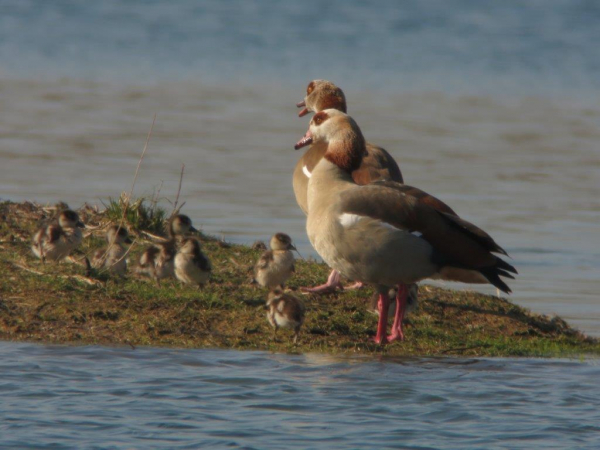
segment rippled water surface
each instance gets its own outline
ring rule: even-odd
[[[1,394],[0,447],[5,448],[46,448],[61,449],[94,448],[244,448],[266,449],[293,448],[318,449],[345,448],[441,448],[445,449],[502,448],[596,449],[600,432],[600,366],[597,359],[588,361],[507,359],[400,359],[342,358],[320,355],[275,355],[257,352],[40,346],[29,344],[0,343]]]

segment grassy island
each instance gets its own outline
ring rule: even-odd
[[[158,287],[153,280],[136,277],[130,273],[126,278],[116,278],[97,271],[89,271],[81,261],[95,249],[104,244],[102,229],[111,221],[117,221],[120,214],[118,202],[113,201],[104,211],[86,205],[78,211],[87,228],[84,243],[74,256],[74,262],[44,263],[33,257],[30,248],[31,236],[42,220],[52,217],[61,206],[43,206],[31,203],[0,202],[0,339],[52,343],[179,347],[192,348],[222,348],[293,352],[349,353],[419,356],[461,355],[466,356],[577,356],[600,353],[600,342],[572,329],[564,320],[535,314],[504,299],[472,292],[454,291],[424,286],[419,289],[419,307],[405,320],[406,340],[381,347],[369,341],[376,331],[377,318],[370,310],[369,300],[374,293],[370,289],[342,292],[322,297],[301,295],[308,314],[297,346],[292,345],[290,330],[280,330],[275,338],[266,318],[265,302],[267,291],[251,283],[251,269],[261,252],[247,246],[229,244],[207,235],[198,235],[205,253],[213,263],[213,274],[210,283],[201,290],[183,286],[175,280],[167,280]],[[128,229],[136,239],[128,257],[135,262],[141,250],[161,233],[160,225],[165,213],[148,215],[148,208],[141,201],[132,204],[126,215]],[[330,272],[327,266],[311,261],[297,260],[296,272],[286,287],[296,292],[300,286],[320,284]]]

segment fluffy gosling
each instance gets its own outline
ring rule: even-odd
[[[47,260],[59,261],[65,258],[82,243],[83,236],[81,230],[85,225],[81,222],[77,213],[71,210],[64,210],[59,214],[58,221],[42,227],[33,235],[31,248],[34,254],[44,262]]]
[[[291,328],[294,332],[293,344],[297,344],[299,333],[305,317],[305,307],[302,301],[298,298],[290,293],[285,293],[277,289],[269,293],[267,303],[268,310],[267,314],[267,318],[269,322],[274,329],[274,336],[276,335],[278,328]]]
[[[160,287],[160,280],[166,278],[175,277],[175,258],[179,244],[191,232],[198,232],[193,226],[191,220],[187,215],[179,214],[169,220],[167,227],[167,232],[169,237],[169,241],[162,243],[155,244],[146,248],[141,255],[136,268],[136,273],[152,277]]]
[[[156,244],[145,249],[141,255],[137,266],[135,270],[138,274],[149,276],[155,280],[158,286],[160,286],[160,280],[166,278],[174,276],[174,260],[176,252],[175,245],[171,242],[164,243]]]
[[[258,260],[254,268],[254,278],[258,284],[271,290],[277,287],[283,288],[284,284],[294,271],[294,258],[292,250],[296,250],[291,239],[287,234],[281,233],[274,234],[270,241],[270,250],[265,251]]]
[[[184,284],[195,285],[202,287],[208,280],[212,269],[211,264],[207,257],[202,253],[199,241],[194,238],[188,238],[183,240],[179,249],[175,257],[175,277]]]
[[[92,266],[98,269],[102,268],[107,270],[111,273],[120,276],[124,276],[127,268],[127,263],[125,258],[126,250],[122,244],[131,244],[131,239],[129,238],[127,229],[118,225],[111,225],[106,232],[106,238],[108,246],[97,250],[92,257]]]

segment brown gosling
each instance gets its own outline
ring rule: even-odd
[[[56,261],[62,260],[66,257],[81,244],[83,237],[81,230],[85,225],[81,222],[77,213],[71,210],[64,210],[60,214],[56,222],[41,227],[33,236],[31,248],[34,254],[44,262],[47,260]]]
[[[296,250],[291,239],[287,234],[281,233],[274,234],[270,241],[270,250],[265,251],[258,260],[254,268],[254,278],[258,284],[271,290],[277,287],[283,288],[284,284],[295,270],[294,265],[294,258],[292,250]]]
[[[169,238],[168,242],[158,243],[146,248],[141,255],[136,269],[136,273],[152,277],[160,287],[160,280],[166,278],[175,277],[175,258],[179,244],[189,233],[198,231],[192,225],[191,219],[187,215],[178,214],[169,220],[167,227],[167,231]]]
[[[212,270],[211,264],[207,257],[202,253],[199,241],[194,238],[188,238],[183,240],[179,249],[175,257],[175,272],[176,278],[185,284],[194,285],[201,287],[208,281]]]
[[[122,244],[131,244],[132,242],[128,235],[127,228],[117,225],[111,225],[106,232],[106,238],[108,246],[97,250],[92,257],[91,265],[98,269],[105,269],[111,273],[120,276],[124,276],[127,269],[127,263],[125,258],[126,250]]]
[[[285,293],[278,289],[270,292],[268,296],[267,305],[268,310],[267,314],[267,318],[269,322],[274,329],[274,338],[279,328],[290,328],[294,330],[294,336],[293,343],[297,344],[299,333],[305,317],[305,307],[303,302],[298,298],[290,293]]]

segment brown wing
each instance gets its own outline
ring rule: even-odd
[[[458,216],[455,211],[442,201],[431,195],[415,187],[409,186],[386,180],[382,180],[380,181],[375,181],[373,184],[398,190],[398,191],[410,196],[416,198],[417,202],[423,204],[430,206],[440,212],[456,216]]]
[[[510,291],[507,286],[498,279],[498,275],[510,276],[507,272],[517,273],[515,268],[491,253],[494,252],[506,253],[487,233],[474,225],[454,215],[441,212],[427,202],[418,200],[426,196],[441,202],[425,193],[417,196],[409,194],[416,188],[400,185],[391,186],[375,183],[367,186],[361,186],[345,191],[340,195],[342,212],[370,217],[411,232],[419,232],[433,247],[440,265],[447,265],[480,271],[493,284],[506,291]]]
[[[360,185],[365,185],[378,180],[388,180],[403,183],[403,178],[400,169],[392,156],[383,148],[367,143],[367,154],[363,159],[359,168],[352,172],[352,177],[355,182]]]

